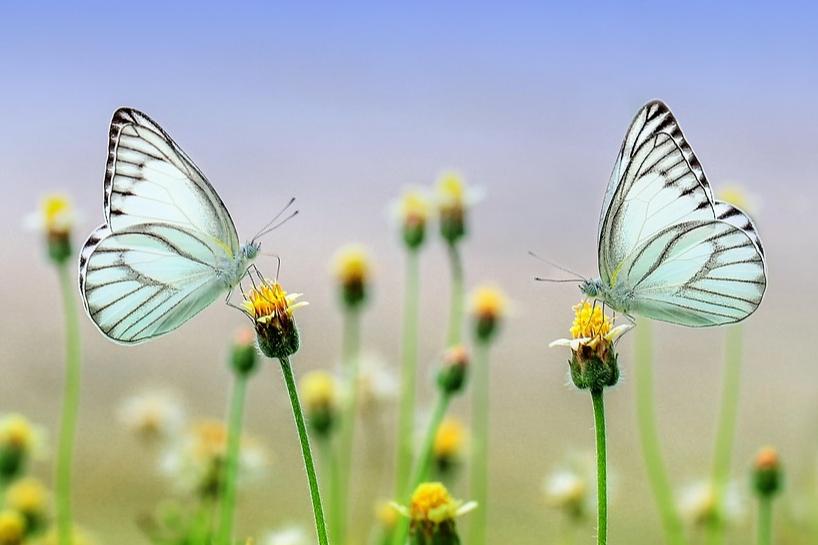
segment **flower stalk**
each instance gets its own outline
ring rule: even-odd
[[[464,272],[461,254],[456,242],[450,242],[448,245],[448,250],[451,278],[450,310],[447,340],[447,346],[454,346],[460,344],[462,337],[464,310]]]
[[[361,313],[359,308],[347,308],[344,313],[344,318],[342,348],[342,364],[349,397],[343,413],[340,432],[339,454],[340,476],[340,483],[339,504],[333,506],[333,510],[337,517],[337,543],[344,543],[346,539],[349,511],[350,489],[355,432],[358,411],[360,352],[360,329]]]
[[[596,445],[597,483],[597,494],[598,508],[597,512],[598,524],[597,545],[606,545],[607,541],[608,508],[607,487],[607,453],[606,426],[603,393],[603,388],[596,388],[591,390],[592,401],[594,410]]]

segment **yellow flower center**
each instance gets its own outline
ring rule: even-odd
[[[426,221],[429,216],[429,203],[426,197],[420,191],[414,190],[410,190],[405,193],[401,199],[399,208],[401,219],[406,223],[421,223]]]
[[[19,415],[9,415],[0,425],[0,444],[8,445],[21,450],[29,450],[33,444],[34,440],[34,432],[28,420]]]
[[[575,314],[574,321],[569,331],[574,339],[581,338],[593,338],[599,336],[603,337],[611,331],[613,324],[612,320],[608,316],[604,314],[601,304],[593,304],[586,300],[571,308]]]
[[[410,515],[413,520],[418,521],[428,521],[436,524],[444,521],[453,519],[456,516],[460,503],[452,498],[444,485],[437,482],[419,484],[412,497],[410,508]]]
[[[209,420],[198,423],[193,429],[194,449],[195,457],[205,459],[219,458],[225,454],[227,442],[227,431],[225,426],[222,422],[214,420]]]
[[[435,436],[434,449],[435,456],[439,458],[447,458],[455,456],[462,450],[465,437],[465,431],[462,423],[456,419],[446,418],[440,425]]]
[[[464,182],[459,173],[451,172],[445,172],[439,177],[437,185],[437,190],[442,206],[447,207],[462,207],[464,203],[466,191]]]
[[[334,270],[337,277],[341,284],[347,285],[353,283],[361,283],[366,281],[370,271],[369,259],[364,247],[357,245],[352,245],[341,249],[336,256],[335,261]]]
[[[314,371],[306,374],[302,380],[302,393],[305,406],[313,410],[334,406],[336,403],[336,387],[335,378],[330,374],[324,371]]]
[[[477,317],[484,318],[495,319],[503,315],[506,307],[506,301],[504,295],[498,288],[484,286],[477,289],[474,295],[472,304],[474,313]]]
[[[41,211],[45,228],[49,232],[65,232],[70,228],[72,209],[69,199],[65,195],[53,194],[45,197],[41,202]]]
[[[0,545],[16,545],[22,542],[25,531],[25,521],[22,515],[16,511],[8,510],[0,512]]]
[[[46,509],[47,492],[44,486],[37,480],[33,478],[25,478],[18,481],[8,489],[6,500],[8,506],[17,511],[27,514],[34,514],[41,513]]]
[[[393,504],[389,502],[381,502],[376,508],[376,515],[382,526],[387,529],[391,529],[395,528],[398,522],[400,514]]]
[[[278,282],[269,283],[265,281],[259,287],[251,290],[245,297],[243,307],[256,322],[271,323],[276,326],[280,325],[282,321],[290,318],[295,309],[307,304],[301,303],[293,304],[300,294],[288,294]]]

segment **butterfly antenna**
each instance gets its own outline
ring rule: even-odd
[[[528,251],[529,255],[555,268],[574,276],[579,280],[587,280],[584,276],[572,270],[558,264],[546,258],[540,256],[532,251]],[[540,281],[549,281],[551,280],[535,278]]]
[[[280,227],[299,214],[299,210],[295,210],[283,219],[272,225],[267,227],[259,233],[253,238],[254,241],[266,235]]]
[[[577,279],[558,279],[538,277],[534,277],[534,280],[539,282],[562,283],[573,283],[577,282]]]
[[[252,240],[254,241],[268,232],[271,227],[284,213],[288,209],[293,205],[295,201],[295,197],[291,197],[287,204],[265,225],[260,229],[258,233],[254,236]]]

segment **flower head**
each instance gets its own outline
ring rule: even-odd
[[[71,254],[70,233],[76,222],[77,217],[70,200],[66,195],[55,193],[47,195],[41,199],[39,210],[28,215],[25,219],[25,225],[29,228],[40,231],[45,235],[48,245],[49,256],[56,262],[61,263],[65,262]]]
[[[472,313],[477,340],[486,341],[491,340],[496,333],[500,323],[506,314],[508,303],[506,297],[500,289],[496,287],[488,285],[484,285],[477,288],[472,295]]]
[[[756,456],[753,469],[753,484],[755,491],[759,496],[766,497],[771,497],[780,491],[782,484],[782,475],[780,458],[777,450],[772,447],[765,447],[760,450]]]
[[[221,490],[224,463],[227,455],[227,429],[223,422],[215,420],[204,420],[195,423],[187,432],[178,443],[170,448],[163,459],[162,468],[167,475],[177,480],[177,484],[184,490],[196,492],[203,497],[212,497]],[[239,461],[239,480],[247,480],[263,472],[269,464],[269,454],[252,436],[244,435],[240,439],[241,443]]]
[[[160,390],[147,390],[124,399],[119,409],[119,420],[140,439],[147,442],[154,442],[159,439],[166,440],[171,438],[183,428],[186,419],[184,409],[178,398],[171,392]]]
[[[413,493],[408,508],[403,506],[396,506],[399,512],[410,519],[410,529],[413,534],[419,534],[426,539],[422,543],[431,543],[452,544],[459,543],[455,526],[455,518],[478,507],[475,502],[463,503],[462,501],[453,499],[444,485],[438,482],[427,482],[419,485]]]
[[[405,191],[394,207],[395,214],[401,226],[404,243],[412,250],[419,248],[425,240],[425,233],[430,214],[430,203],[429,198],[423,190],[416,188],[410,188]]]
[[[468,352],[464,346],[459,345],[447,349],[443,356],[442,366],[438,373],[437,379],[438,385],[443,392],[448,395],[455,394],[461,392],[465,386],[467,378],[470,359]]]
[[[26,522],[27,534],[42,528],[47,516],[49,497],[49,492],[39,480],[31,477],[26,477],[14,482],[8,489],[6,495],[6,507],[23,515]]]
[[[433,452],[438,470],[444,473],[450,470],[458,464],[464,450],[467,437],[467,433],[465,425],[459,419],[452,417],[448,417],[441,422],[437,430],[433,445]]]
[[[300,382],[300,389],[308,422],[312,429],[320,436],[324,436],[330,433],[337,419],[339,409],[338,386],[336,378],[326,371],[318,370],[305,373]]]
[[[340,287],[341,298],[344,305],[348,308],[352,309],[360,307],[367,299],[369,284],[371,279],[372,269],[368,253],[362,245],[356,244],[351,244],[340,248],[333,259],[333,270]]]
[[[22,514],[13,510],[8,509],[0,511],[0,545],[20,545],[26,536],[26,524],[25,519]]]
[[[265,279],[261,282],[259,286],[250,290],[245,296],[243,307],[248,316],[253,320],[260,350],[268,357],[275,358],[290,356],[298,350],[300,343],[298,331],[293,316],[295,309],[308,305],[306,302],[295,302],[302,295],[298,293],[288,294],[278,282],[271,282]]]
[[[230,365],[233,371],[241,375],[248,375],[254,372],[257,368],[258,358],[256,347],[255,337],[252,330],[248,328],[242,328],[236,332],[231,349],[230,360]]]
[[[601,389],[616,384],[619,377],[615,341],[632,326],[628,325],[614,326],[613,319],[605,315],[601,306],[585,300],[572,307],[574,318],[570,331],[573,339],[561,339],[551,342],[549,347],[564,346],[571,348],[572,357],[569,363],[573,382],[579,388]]]
[[[468,207],[478,200],[475,192],[467,187],[461,175],[454,171],[445,171],[437,178],[437,200],[441,233],[444,239],[450,244],[455,244],[467,234],[466,218]]]
[[[703,480],[692,484],[684,488],[679,495],[679,510],[688,522],[697,526],[703,526],[718,522],[734,522],[742,517],[744,512],[743,501],[739,488],[735,483],[729,483],[724,492],[722,506],[720,510],[716,500],[716,493],[713,483],[707,480]]]
[[[40,453],[43,444],[42,433],[40,429],[23,416],[18,414],[9,414],[0,418],[0,479],[12,480],[21,474],[30,458]]]
[[[752,216],[756,215],[760,208],[760,201],[756,195],[747,191],[745,187],[739,184],[730,184],[721,188],[717,194],[718,200],[728,203],[738,208],[744,212]]]

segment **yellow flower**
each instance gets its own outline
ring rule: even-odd
[[[467,201],[468,191],[464,180],[460,172],[449,170],[441,173],[437,180],[437,186],[438,204],[441,209],[452,208],[463,208],[467,206]]]
[[[333,375],[325,371],[318,370],[306,373],[301,380],[301,391],[305,409],[309,412],[313,412],[329,408],[336,409],[338,401],[337,381]]]
[[[747,191],[746,188],[739,184],[733,184],[722,187],[717,194],[717,199],[728,203],[748,214],[754,216],[760,208],[760,203],[757,196]]]
[[[429,522],[437,524],[453,520],[457,517],[470,511],[477,507],[475,501],[465,504],[461,501],[453,499],[444,485],[438,482],[427,482],[419,485],[415,490],[412,496],[408,512],[410,518],[417,522]]]
[[[25,452],[29,452],[33,449],[36,442],[36,433],[34,428],[30,422],[23,416],[18,414],[8,414],[0,420],[0,448],[11,448]]]
[[[25,221],[27,227],[39,230],[45,234],[54,236],[59,235],[68,235],[76,222],[77,217],[70,200],[66,195],[56,193],[47,195],[41,199],[39,210],[29,215]]]
[[[7,509],[0,512],[0,545],[18,545],[22,543],[25,536],[26,528],[26,523],[23,515],[19,512]]]
[[[437,186],[437,201],[440,218],[440,227],[442,236],[449,244],[453,244],[466,235],[466,214],[468,207],[478,200],[476,192],[467,187],[461,175],[454,171],[445,171],[438,177]]]
[[[372,269],[369,256],[365,248],[359,244],[350,244],[339,249],[333,258],[332,269],[340,288],[341,301],[349,308],[357,308],[365,302],[367,297],[368,285],[371,279]]]
[[[295,310],[308,304],[304,302],[295,302],[302,295],[298,293],[288,294],[279,283],[263,280],[259,286],[250,290],[245,296],[243,307],[246,313],[254,321],[259,347],[267,357],[276,358],[289,356],[298,350],[300,342],[298,333],[293,316]]]
[[[403,239],[409,249],[417,249],[423,242],[425,238],[425,230],[430,214],[430,204],[428,196],[423,190],[415,188],[410,188],[405,191],[401,197],[393,207],[395,216],[399,222],[402,229]]]
[[[452,417],[448,417],[442,421],[436,433],[433,447],[433,451],[436,458],[451,461],[459,456],[462,452],[466,438],[466,431],[465,427],[461,421]]]
[[[6,506],[32,519],[42,519],[45,515],[48,507],[49,493],[43,484],[37,479],[31,477],[28,477],[15,481],[8,489],[6,495]]]
[[[488,285],[478,286],[472,295],[471,310],[475,326],[475,332],[479,340],[487,341],[496,333],[498,324],[505,314],[508,306],[507,299],[501,290],[494,286]]]

